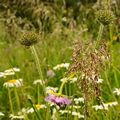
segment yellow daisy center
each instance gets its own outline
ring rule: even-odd
[[[15,79],[7,81],[10,83],[14,83],[12,84],[16,83],[16,80]]]

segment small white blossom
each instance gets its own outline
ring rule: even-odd
[[[74,112],[76,111],[72,112],[72,114],[73,116],[77,116],[79,118],[84,118],[84,115],[82,115],[78,112]]]
[[[4,72],[0,72],[0,78],[3,77],[4,77]]]
[[[68,69],[70,64],[68,63],[61,63],[63,64],[59,64],[52,68],[55,70],[59,70],[60,68],[64,68]]]
[[[14,80],[10,80],[4,83],[3,86],[7,88],[10,87],[10,88],[15,87],[19,87],[23,86],[23,80],[21,79],[12,79]]]
[[[103,103],[103,105],[96,105],[92,107],[96,110],[96,111],[106,109],[104,110],[108,110],[108,108],[114,106],[118,105],[118,102],[114,101],[116,102]]]
[[[68,106],[71,108],[80,109],[82,107],[80,106],[72,105],[74,106]]]
[[[66,77],[63,78],[59,81],[63,82],[68,80],[70,83],[73,83],[77,81],[77,78],[75,77],[69,79]]]
[[[5,116],[4,113],[0,112],[0,116]]]
[[[103,82],[103,79],[97,79],[99,80],[95,82],[98,83],[98,84]]]
[[[35,80],[33,83],[34,85],[38,84],[42,85],[46,83],[42,80],[38,79],[39,80]]]
[[[24,115],[16,115],[10,114],[10,116],[9,116],[11,120],[18,119],[24,119]]]
[[[108,110],[108,109],[109,108],[104,106],[104,109],[102,105],[94,105],[93,107],[96,111],[101,110],[103,109]]]
[[[59,110],[60,113],[63,114],[71,113],[71,111],[69,110]]]
[[[74,98],[74,100],[75,104],[84,103],[84,98],[82,97],[78,97],[80,98]]]
[[[77,81],[77,79],[78,78],[74,77],[70,79],[70,83],[73,83]]]
[[[115,88],[113,92],[115,94],[119,96],[120,94],[120,88]]]
[[[57,111],[54,107],[53,111],[52,116],[51,115],[52,120],[57,120],[56,113]]]

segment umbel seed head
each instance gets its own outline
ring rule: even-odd
[[[39,35],[37,33],[29,31],[30,32],[25,32],[22,36],[20,40],[20,43],[23,45],[27,46],[31,46],[37,43],[38,43],[39,39]]]
[[[104,25],[108,25],[113,22],[113,21],[115,18],[115,17],[112,11],[108,10],[100,10],[96,12],[96,16],[98,21]]]

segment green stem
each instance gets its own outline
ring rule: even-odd
[[[71,78],[76,74],[73,74],[71,75],[64,81],[63,81],[61,85],[58,93],[62,94],[62,91],[64,86],[70,79]]]
[[[8,95],[9,99],[10,109],[12,113],[13,114],[14,114],[13,105],[12,103],[11,92],[8,86]]]
[[[116,99],[114,95],[109,81],[107,73],[107,67],[105,70],[105,74],[104,72],[106,80],[108,87],[110,91],[113,96],[113,97],[116,101]]]
[[[37,87],[37,91],[38,99],[38,103],[40,103],[40,85],[38,83]]]
[[[109,31],[110,41],[110,45],[111,49],[110,47],[111,51],[111,55],[112,63],[111,65],[113,65],[114,78],[116,83],[116,87],[117,85],[119,88],[119,84],[116,72],[115,67],[113,64],[115,63],[113,63],[114,55],[112,50],[113,50],[112,42],[113,32],[113,27],[111,23],[109,26]]]
[[[21,106],[20,108],[20,103],[19,98],[16,87],[14,87],[14,91],[15,95],[18,108],[20,111]]]
[[[42,80],[43,80],[43,76],[40,63],[39,60],[39,56],[38,58],[37,52],[34,46],[32,46],[30,47],[35,59],[36,65],[39,75],[41,79]]]
[[[98,47],[101,40],[104,27],[104,25],[102,24],[100,24],[99,30],[97,38],[97,42],[95,47]]]
[[[31,105],[34,110],[36,116],[38,120],[41,120],[41,118],[40,118],[38,113],[35,107],[34,106],[32,101],[30,100],[32,99],[28,99]]]
[[[32,46],[30,47],[32,52],[35,59],[37,69],[41,80],[43,84],[42,83],[43,87],[43,91],[45,96],[46,96],[45,90],[45,86],[42,72],[41,65],[40,64],[38,55],[36,50],[34,46]],[[39,88],[37,94],[38,92],[38,104],[39,102],[40,96],[39,92]]]
[[[62,94],[62,91],[64,86],[67,82],[68,78],[67,80],[63,81],[61,85],[58,93]]]

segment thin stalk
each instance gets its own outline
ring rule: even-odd
[[[43,76],[41,66],[39,60],[39,56],[38,58],[37,52],[34,46],[32,46],[30,47],[35,59],[36,65],[39,75],[41,79],[42,80],[43,80]]]
[[[99,31],[98,33],[96,46],[97,48],[101,40],[104,27],[104,25],[102,24],[100,24]]]
[[[28,99],[31,105],[34,110],[36,116],[38,120],[42,120],[40,116],[39,118],[39,115],[35,107],[34,106],[32,101],[30,100],[32,99]]]
[[[109,89],[115,100],[116,100],[116,99],[114,95],[110,84],[109,81],[107,73],[106,69],[107,70],[106,68],[105,71],[106,72],[104,72],[107,84]]]
[[[38,99],[38,103],[40,103],[40,85],[38,83],[37,87],[37,91]]]
[[[34,46],[31,46],[30,48],[33,54],[36,64],[37,69],[41,80],[43,85],[43,89],[44,95],[46,95],[45,91],[45,87],[44,83],[43,79],[44,81],[43,76],[41,66],[40,64],[38,55],[36,50]],[[38,93],[37,91],[38,97],[38,104],[39,102],[40,97],[39,90],[39,86],[38,89]]]
[[[114,55],[112,51],[113,50],[112,41],[113,31],[113,27],[111,23],[109,26],[109,31],[110,41],[110,45],[111,49],[110,47],[111,51],[111,56],[112,62],[113,64]],[[119,82],[117,76],[116,71],[113,66],[114,77],[116,84],[116,86],[119,86]]]
[[[67,81],[66,79],[64,82],[63,81],[60,87],[59,92],[61,95],[62,93],[63,88]]]
[[[62,94],[62,91],[64,86],[69,80],[71,78],[75,75],[73,74],[69,77],[64,81],[63,81],[61,85],[58,93]]]
[[[8,95],[9,99],[10,109],[12,113],[13,115],[14,113],[12,101],[11,92],[8,86]]]
[[[25,114],[24,113],[24,118],[25,120],[29,120],[28,116]]]
[[[14,91],[16,99],[17,104],[19,111],[21,109],[20,104],[19,98],[16,87],[14,87]]]

